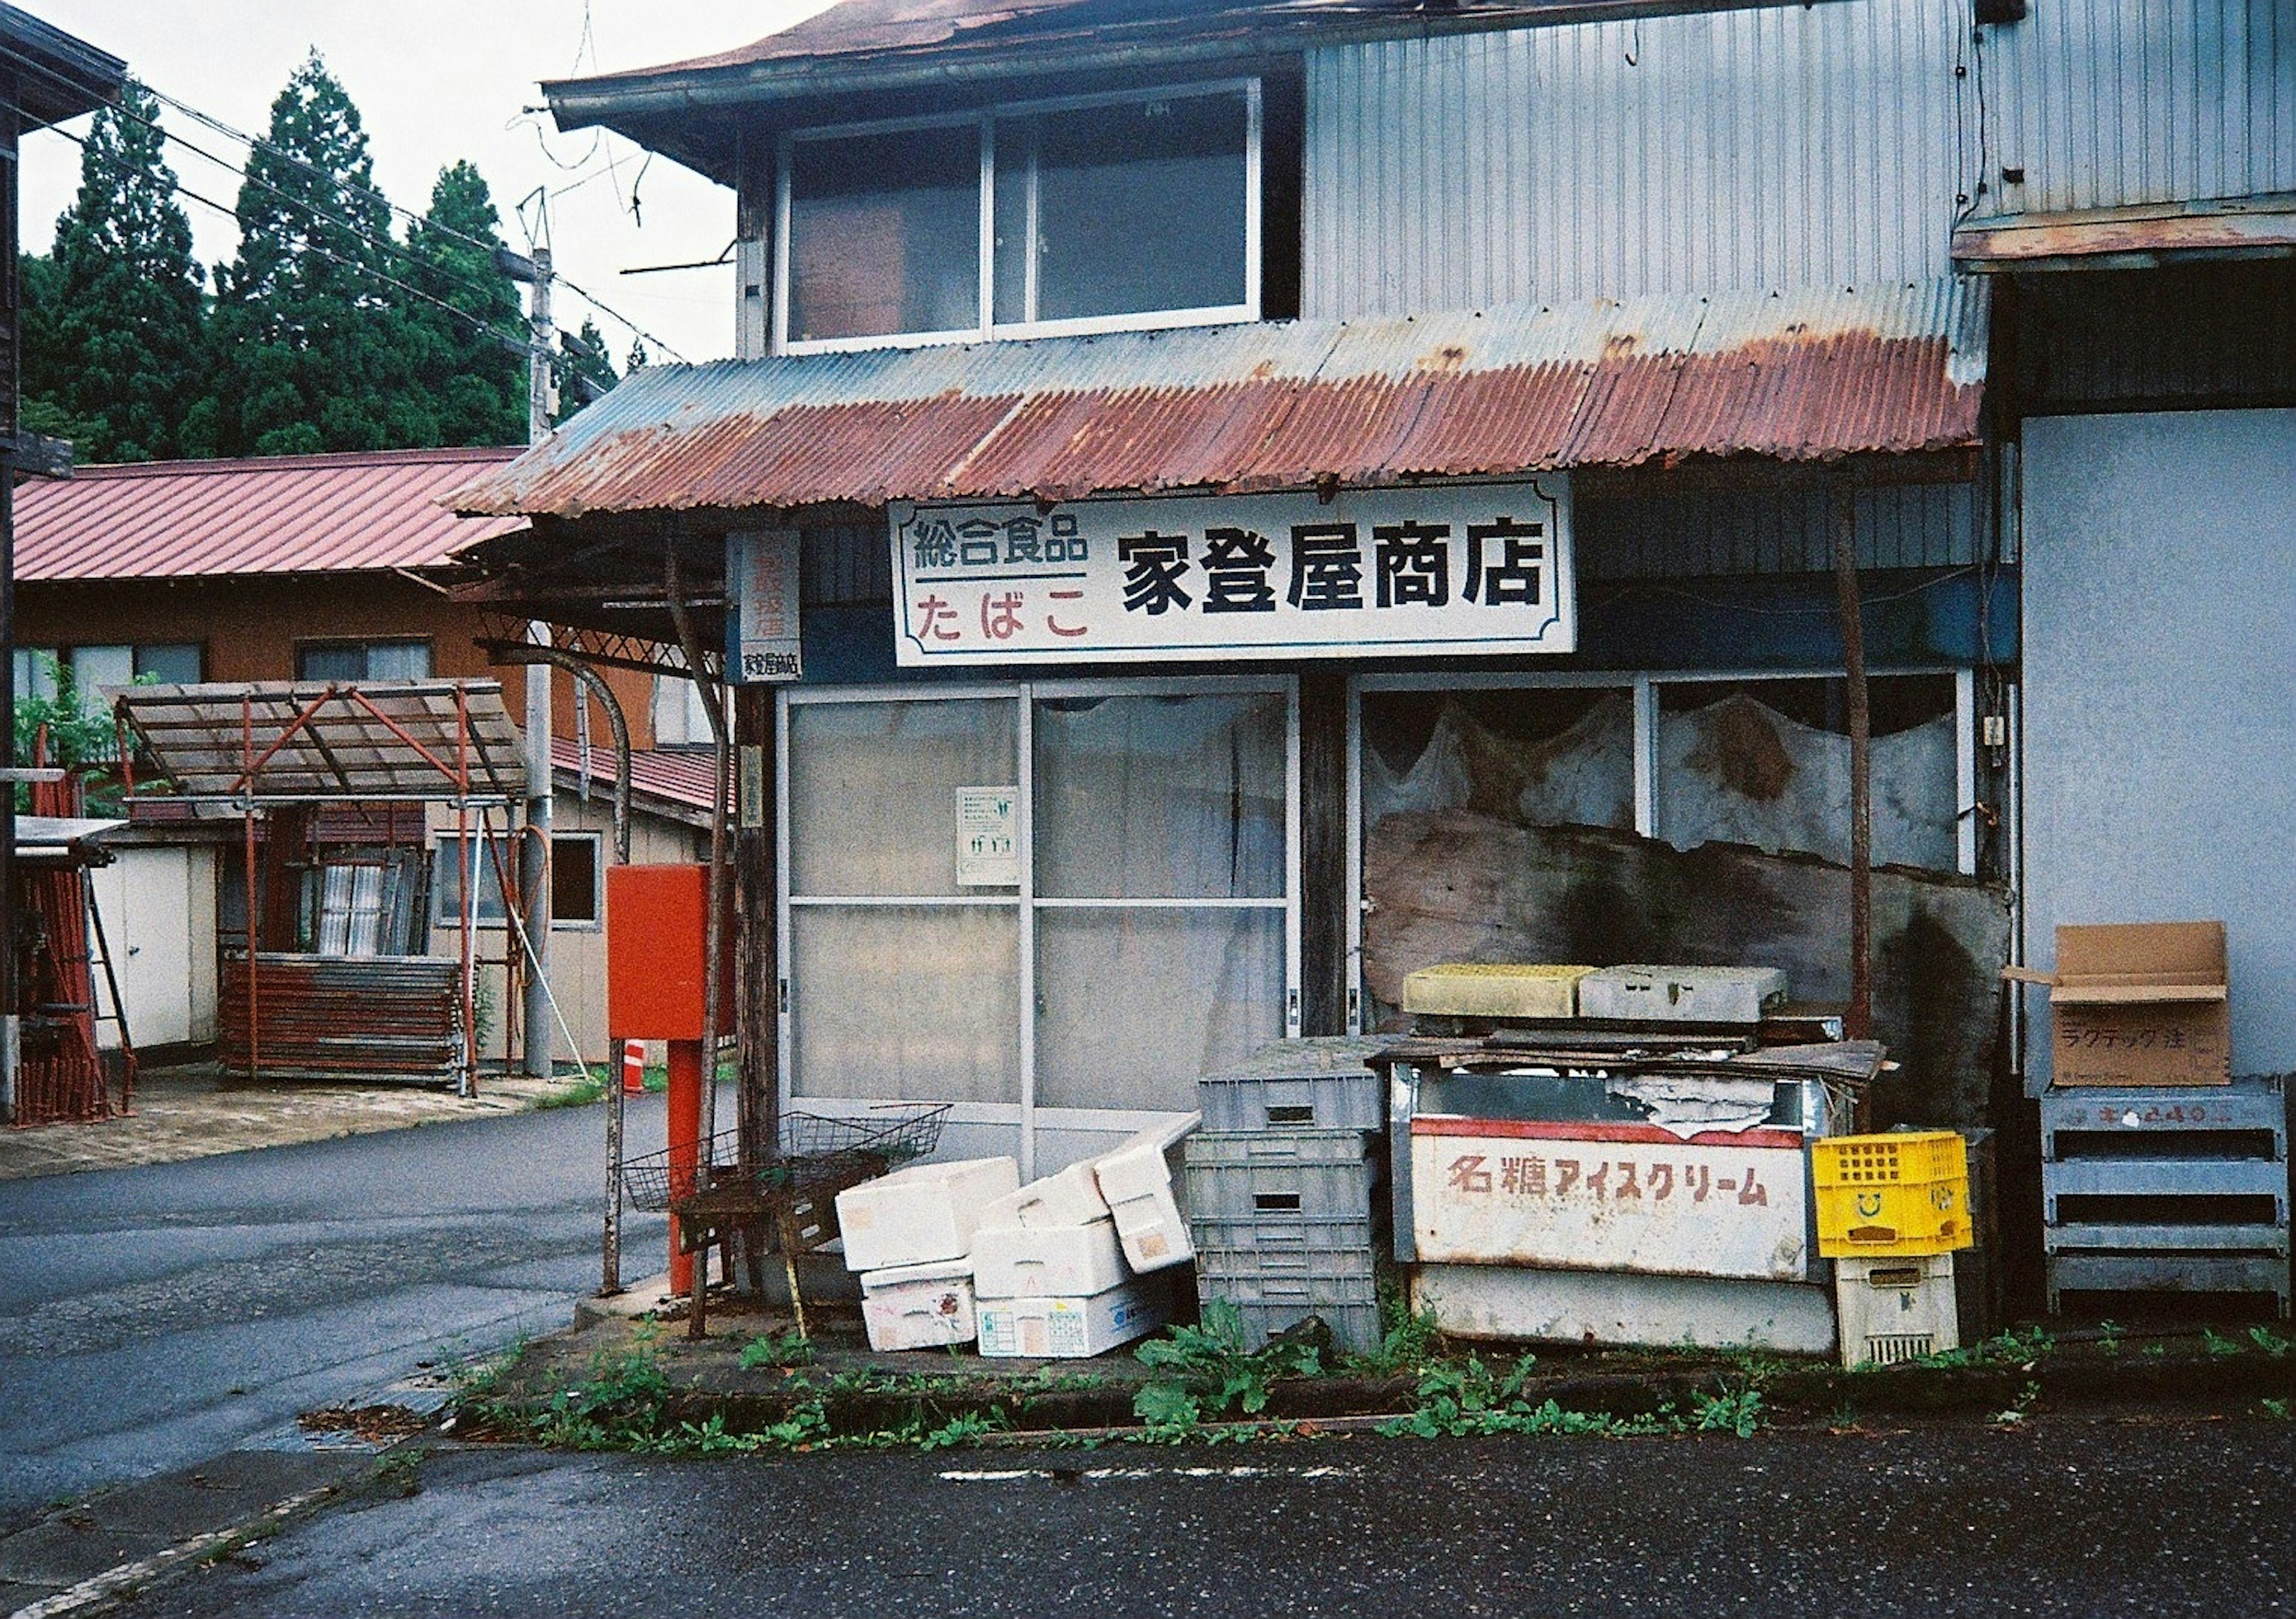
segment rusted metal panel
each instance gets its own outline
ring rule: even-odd
[[[441,563],[460,549],[516,527],[511,520],[460,519],[438,503],[440,495],[483,470],[510,462],[515,448],[431,450],[85,467],[69,480],[29,482],[16,495],[17,578],[21,582],[156,578],[422,568]]]
[[[463,1063],[458,962],[426,957],[376,957],[356,960],[262,953],[253,961],[254,1010],[250,1024],[249,974],[242,964],[225,971],[217,1058],[226,1074],[250,1074],[258,1051],[262,1076],[445,1083],[455,1077]],[[250,1026],[257,1041],[254,1053],[250,1049]]]
[[[1565,309],[1521,307],[1368,322],[1306,322],[775,359],[642,372],[538,448],[450,497],[462,511],[497,515],[791,507],[939,498],[1072,499],[1103,493],[1377,486],[1424,477],[1505,476],[1578,466],[1625,466],[1751,454],[1791,462],[1966,449],[1977,444],[1986,330],[1984,287],[1949,280],[1879,290],[1590,302]]]
[[[1980,271],[2120,268],[2144,268],[2190,258],[2296,257],[2296,194],[2234,201],[1996,217],[1965,222],[1953,235],[1953,257],[1966,267]]]

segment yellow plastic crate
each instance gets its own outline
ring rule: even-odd
[[[1834,1258],[1943,1254],[1972,1245],[1966,1142],[1952,1132],[1901,1132],[1880,1134],[1823,1138],[1811,1142],[1821,1256]]]
[[[1472,1018],[1569,1018],[1576,1015],[1576,985],[1595,969],[1578,964],[1446,964],[1416,969],[1405,976],[1403,1008],[1410,1013]]]

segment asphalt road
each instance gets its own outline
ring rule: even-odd
[[[363,1400],[422,1369],[567,1325],[575,1296],[597,1288],[605,1113],[589,1108],[489,1117],[152,1166],[0,1183],[0,1531],[53,1500],[242,1447],[295,1443],[294,1418],[304,1410]],[[631,1223],[626,1277],[660,1269],[661,1219],[641,1215]],[[631,1106],[631,1152],[660,1146],[663,1102],[652,1096]]]
[[[430,1457],[417,1494],[330,1510],[244,1556],[144,1595],[137,1612],[168,1615],[711,1615],[960,1619],[966,1615],[2288,1615],[2296,1580],[2291,1428],[2259,1419],[2089,1420],[2038,1416],[2014,1430],[1956,1426],[1851,1436],[1814,1432],[1625,1441],[1568,1438],[1426,1442],[1357,1437],[1261,1447],[860,1453],[699,1461],[477,1451]]]

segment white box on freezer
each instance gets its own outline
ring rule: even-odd
[[[975,1299],[969,1262],[946,1261],[863,1272],[860,1278],[865,1325],[871,1349],[881,1352],[935,1347],[972,1341],[977,1333]]]
[[[1105,1217],[1078,1226],[982,1227],[975,1235],[972,1260],[976,1296],[982,1298],[1012,1298],[1096,1295],[1121,1284],[1128,1274],[1112,1220]]]
[[[847,1269],[862,1271],[965,1258],[984,1208],[1018,1187],[1018,1169],[1014,1158],[1006,1157],[914,1165],[839,1193],[835,1200]]]
[[[1082,1358],[1098,1355],[1154,1330],[1169,1317],[1168,1289],[1160,1282],[1135,1280],[1091,1296],[990,1300],[979,1302],[980,1353],[986,1358]]]
[[[1754,1024],[1786,1001],[1790,985],[1782,969],[1761,967],[1718,967],[1636,964],[1602,969],[1578,979],[1578,1016],[1586,1018]]]

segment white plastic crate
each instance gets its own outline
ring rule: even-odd
[[[1010,1157],[914,1165],[839,1193],[835,1203],[848,1270],[864,1271],[965,1258],[985,1207],[1018,1187],[1017,1163]]]
[[[1103,1218],[1082,1225],[1066,1226],[981,1228],[975,1235],[972,1258],[976,1296],[988,1299],[1097,1295],[1121,1283],[1128,1274],[1112,1219]]]
[[[1753,1024],[1787,1000],[1789,985],[1785,972],[1775,968],[1657,965],[1622,965],[1588,973],[1577,983],[1578,1016],[1584,1018]]]
[[[871,1349],[881,1352],[935,1347],[972,1341],[976,1335],[975,1296],[968,1261],[940,1262],[863,1272],[860,1278],[865,1326]]]
[[[1125,1258],[1135,1271],[1144,1273],[1188,1262],[1193,1252],[1181,1201],[1176,1189],[1182,1156],[1182,1142],[1199,1128],[1201,1115],[1192,1114],[1171,1124],[1140,1132],[1116,1149],[1092,1161],[1096,1184],[1112,1215]]]
[[[980,1353],[990,1358],[1083,1358],[1097,1355],[1150,1333],[1169,1318],[1168,1288],[1160,1283],[1136,1279],[1094,1296],[986,1300],[979,1304]]]
[[[1110,1208],[1100,1192],[1091,1162],[1086,1161],[1029,1182],[988,1205],[982,1212],[980,1228],[1078,1226],[1110,1217]]]
[[[1960,1346],[1953,1254],[1839,1259],[1836,1263],[1835,1290],[1841,1357],[1845,1367],[1915,1360]]]

